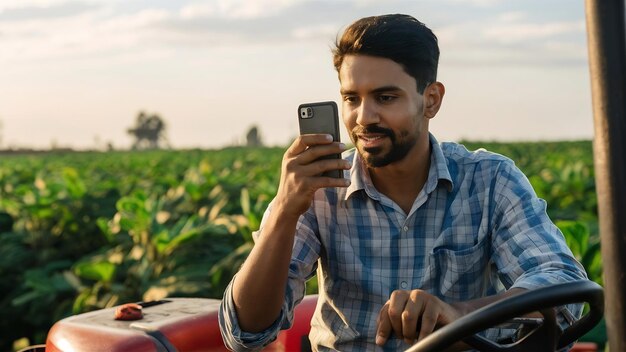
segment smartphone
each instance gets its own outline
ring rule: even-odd
[[[336,103],[332,101],[318,102],[302,104],[298,107],[299,125],[301,135],[306,134],[320,134],[320,133],[332,135],[335,142],[340,142],[340,136],[338,110]],[[343,170],[331,170],[323,173],[324,176],[339,178],[343,178]],[[332,154],[320,158],[325,159],[341,158],[341,154]]]

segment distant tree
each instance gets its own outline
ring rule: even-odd
[[[133,144],[132,149],[161,149],[161,141],[169,148],[169,144],[165,136],[166,126],[165,122],[159,115],[155,114],[149,115],[142,111],[140,111],[136,118],[135,126],[126,131],[135,138],[135,142]]]
[[[251,147],[259,147],[263,146],[263,144],[258,127],[254,125],[248,130],[248,131],[246,135],[246,146]]]

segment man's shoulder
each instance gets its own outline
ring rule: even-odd
[[[458,164],[465,164],[488,163],[500,164],[505,163],[505,164],[514,163],[511,159],[503,155],[481,148],[474,150],[469,150],[462,144],[454,142],[442,142],[440,145],[444,155],[448,160],[453,161]]]

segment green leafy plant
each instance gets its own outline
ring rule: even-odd
[[[0,164],[0,276],[0,351],[11,350],[13,341],[26,337],[30,343],[43,343],[47,332],[55,321],[70,315],[132,301],[158,299],[167,296],[195,296],[221,298],[225,286],[244,261],[252,247],[252,233],[258,229],[264,211],[277,191],[283,148],[227,148],[218,150],[151,151],[96,153],[50,153],[27,155],[4,155]],[[483,147],[511,157],[528,177],[539,195],[547,201],[549,214],[563,232],[568,244],[594,281],[601,282],[601,273],[591,141],[553,143],[466,143],[469,149]],[[313,278],[307,285],[307,293],[317,292],[316,282]]]

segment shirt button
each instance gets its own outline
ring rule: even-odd
[[[404,232],[407,232],[409,228],[407,227],[409,226],[404,226],[403,229]]]
[[[400,285],[402,289],[407,289],[408,287],[408,283],[406,281],[402,281]]]

